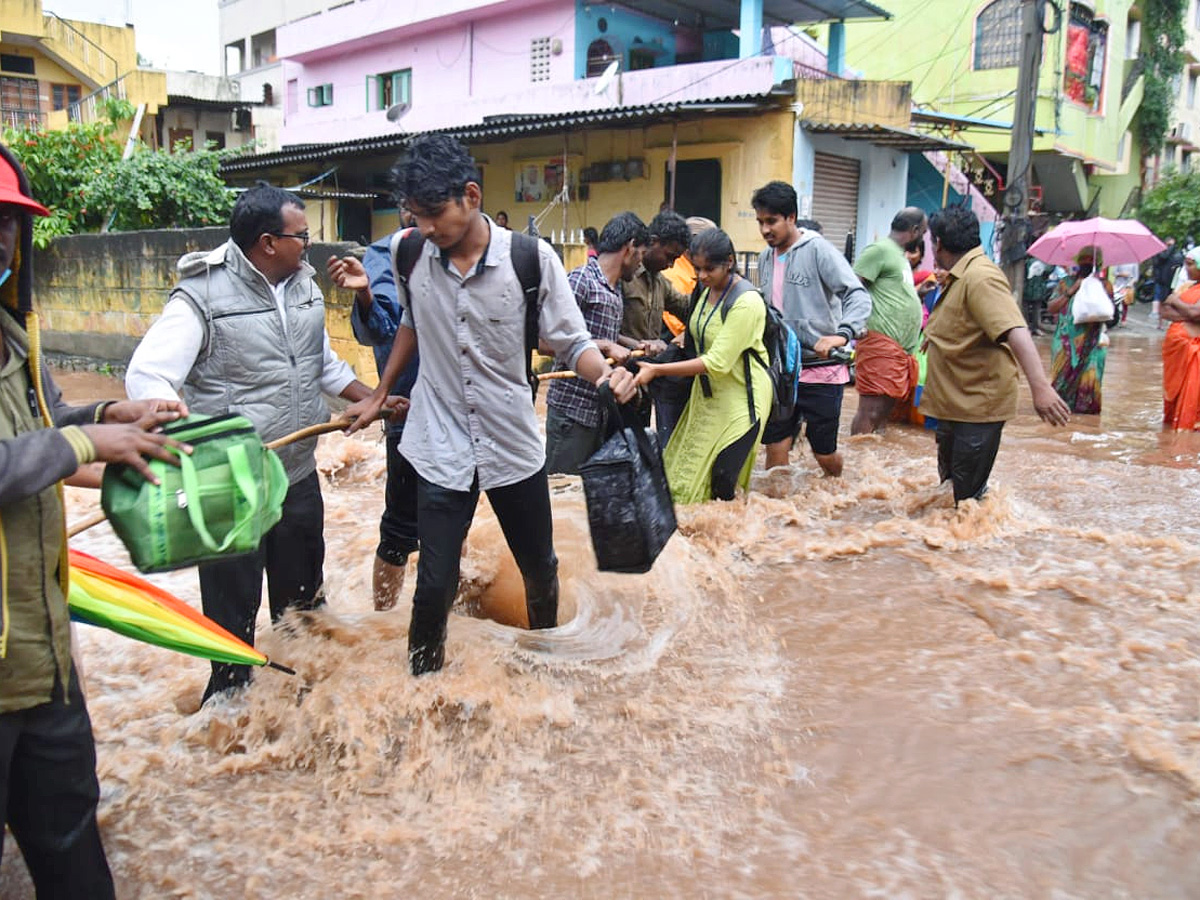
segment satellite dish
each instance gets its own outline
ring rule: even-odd
[[[386,118],[391,122],[396,123],[408,112],[411,107],[410,102],[402,102],[393,105],[388,108],[386,112]]]
[[[614,59],[610,63],[600,77],[593,92],[597,95],[604,94],[618,73],[620,63],[619,59]]]

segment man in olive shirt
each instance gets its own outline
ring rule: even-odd
[[[690,298],[675,289],[662,273],[671,268],[688,247],[692,235],[685,219],[673,211],[659,212],[649,224],[650,236],[640,265],[631,278],[622,283],[624,310],[620,341],[632,349],[645,349],[651,356],[666,348],[660,340],[663,328],[663,310],[669,311],[681,320],[686,320]]]
[[[923,238],[927,225],[925,213],[917,207],[908,207],[895,214],[889,236],[875,242],[862,251],[853,268],[871,296],[872,308],[866,323],[866,332],[857,342],[855,352],[859,406],[851,426],[851,434],[871,433],[882,429],[897,402],[911,397],[918,380],[917,359],[913,356],[919,343],[923,309],[912,280],[912,270],[903,252],[904,245]]]
[[[955,503],[967,499],[981,499],[986,492],[1005,421],[1016,416],[1018,392],[1017,364],[1029,382],[1037,415],[1053,425],[1065,425],[1069,419],[1069,409],[1049,383],[1023,317],[1002,271],[982,251],[977,217],[966,207],[953,207],[935,212],[929,222],[937,264],[949,272],[945,290],[926,326],[924,347],[928,355],[926,382],[921,404],[922,411],[939,419],[936,435],[940,479],[952,481]]]

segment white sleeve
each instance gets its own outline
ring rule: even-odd
[[[204,339],[203,325],[191,304],[180,297],[168,301],[160,318],[154,322],[135,350],[128,366],[125,378],[125,389],[130,400],[159,399],[180,400],[179,391],[196,361]]]
[[[339,396],[344,389],[357,378],[350,366],[333,352],[328,332],[325,331],[323,339],[323,368],[320,380],[320,387],[323,393],[332,396]]]

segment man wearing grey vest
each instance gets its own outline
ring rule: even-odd
[[[263,184],[243,192],[231,213],[230,240],[214,251],[188,253],[177,264],[181,277],[160,317],[151,327],[131,358],[124,385],[131,399],[178,399],[181,392],[192,412],[210,415],[241,414],[251,421],[264,441],[271,441],[305,427],[330,420],[323,393],[356,401],[372,393],[332,351],[325,327],[324,297],[313,280],[314,269],[303,259],[310,241],[302,202],[290,192]],[[265,569],[272,620],[278,620],[287,608],[312,609],[323,603],[323,504],[315,460],[315,437],[279,449],[290,483],[280,522],[269,531],[256,553],[199,565],[203,612],[230,632],[252,644]],[[203,698],[246,684],[251,676],[248,666],[215,663]]]

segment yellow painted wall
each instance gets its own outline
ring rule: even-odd
[[[40,36],[43,31],[43,12],[40,0],[0,0],[0,27],[4,32],[25,35],[31,35]]]
[[[714,118],[678,124],[678,160],[719,158],[722,171],[722,224],[739,250],[757,250],[762,247],[749,197],[756,188],[775,178],[791,182],[794,116],[788,111],[770,112],[751,117]],[[636,129],[585,132],[570,136],[566,143],[569,165],[576,173],[591,162],[644,158],[645,178],[591,184],[589,200],[570,204],[565,226],[570,233],[589,225],[599,230],[614,215],[629,208],[648,222],[657,212],[665,194],[666,164],[670,155],[673,126],[668,124]],[[485,211],[494,216],[501,209],[508,212],[511,227],[524,230],[529,215],[540,215],[546,203],[514,203],[516,173],[521,162],[561,157],[565,146],[561,136],[473,146],[472,151],[483,170]],[[555,207],[539,225],[543,235],[564,229],[562,207]]]

